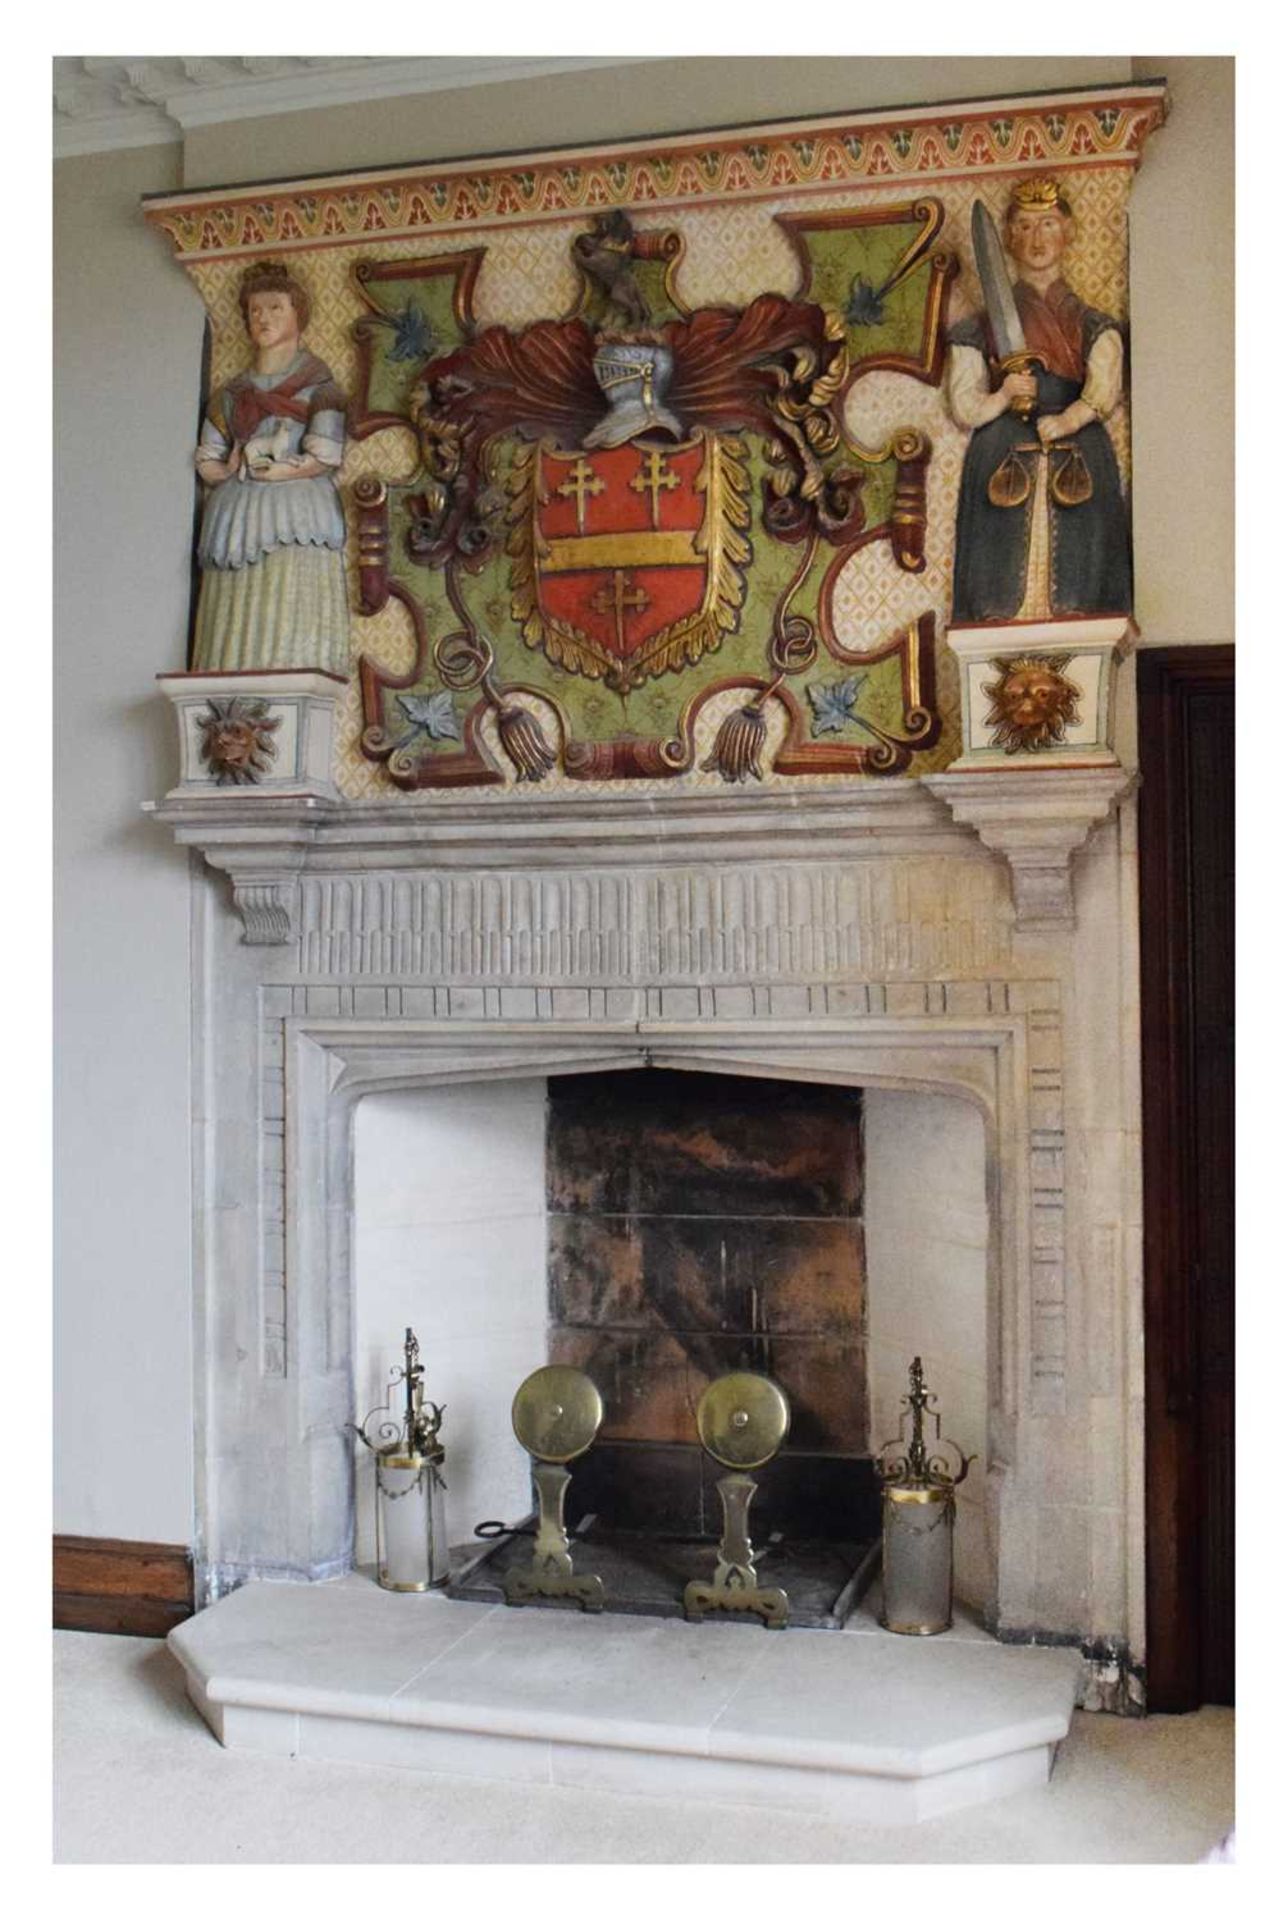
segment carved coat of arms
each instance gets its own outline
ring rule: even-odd
[[[514,471],[515,512],[510,541],[514,613],[527,644],[539,647],[553,663],[622,692],[717,652],[725,634],[736,628],[745,597],[745,569],[750,558],[748,480],[739,440],[705,431],[673,447],[637,442],[608,450],[561,451],[546,439],[517,458]]]
[[[764,775],[770,704],[785,714],[771,763],[775,772],[899,772],[938,738],[931,614],[867,652],[848,648],[837,631],[832,602],[843,565],[862,544],[884,540],[899,568],[921,569],[928,441],[906,428],[875,449],[856,445],[844,428],[845,393],[868,367],[892,367],[932,383],[940,374],[949,255],[931,250],[942,209],[925,201],[838,216],[780,216],[802,264],[799,296],[765,292],[743,308],[686,308],[676,290],[683,243],[674,232],[636,232],[624,212],[603,215],[572,246],[582,290],[572,313],[516,330],[473,326],[470,297],[482,251],[358,267],[356,281],[370,312],[357,328],[364,387],[353,429],[358,438],[396,420],[416,429],[422,467],[408,484],[358,483],[362,610],[399,598],[412,614],[418,648],[410,675],[394,676],[363,658],[364,748],[402,786],[482,784],[512,776],[539,781],[558,763],[569,778],[661,777],[694,766],[701,709],[718,694],[726,711],[703,764],[732,783]]]

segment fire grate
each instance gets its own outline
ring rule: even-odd
[[[602,1525],[595,1514],[587,1514],[572,1534],[572,1551],[577,1574],[597,1575],[603,1584],[605,1612],[684,1618],[683,1593],[689,1581],[711,1579],[716,1545],[714,1538],[642,1532]],[[870,1585],[879,1563],[880,1539],[852,1543],[828,1539],[791,1539],[773,1533],[756,1562],[757,1579],[788,1593],[790,1626],[840,1628]],[[451,1598],[495,1604],[505,1599],[504,1580],[509,1569],[530,1564],[535,1519],[519,1530],[507,1531],[452,1575],[445,1590]],[[525,1604],[568,1608],[574,1602],[540,1599]],[[755,1615],[722,1616],[758,1624]]]

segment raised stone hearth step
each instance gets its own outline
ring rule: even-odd
[[[870,1823],[910,1822],[1044,1783],[1074,1709],[1081,1662],[1074,1650],[1007,1647],[968,1629],[924,1641],[886,1634],[862,1611],[842,1633],[754,1632],[741,1625],[455,1605],[439,1595],[393,1595],[357,1574],[328,1584],[246,1585],[173,1631],[168,1642],[185,1669],[190,1696],[224,1745],[290,1755],[774,1807],[787,1805]]]

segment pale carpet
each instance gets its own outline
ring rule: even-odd
[[[62,1631],[55,1634],[55,1859],[62,1863],[718,1863],[1181,1863],[1198,1861],[1233,1825],[1234,1714],[1224,1709],[1137,1721],[1078,1713],[1048,1786],[961,1814],[902,1828],[858,1827],[787,1811],[769,1820],[762,1811],[727,1807],[716,1814],[691,1802],[456,1778],[397,1769],[346,1766],[222,1750],[186,1697],[179,1667],[161,1642]]]

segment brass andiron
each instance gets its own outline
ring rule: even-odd
[[[955,1511],[955,1488],[965,1479],[974,1456],[966,1456],[955,1442],[941,1439],[935,1395],[927,1391],[920,1356],[914,1358],[909,1369],[909,1392],[903,1397],[899,1436],[885,1443],[878,1454],[878,1467],[883,1479],[883,1602],[880,1625],[895,1633],[930,1636],[944,1631],[952,1625],[953,1530]],[[930,1446],[925,1435],[928,1421],[934,1422]],[[956,1460],[949,1460],[939,1449],[948,1447]]]
[[[377,1581],[384,1587],[397,1592],[420,1592],[442,1583],[449,1575],[449,1558],[443,1506],[444,1481],[441,1470],[445,1452],[438,1438],[444,1408],[425,1400],[419,1345],[411,1327],[406,1328],[403,1366],[391,1368],[392,1382],[383,1405],[371,1410],[361,1424],[349,1423],[349,1428],[375,1457]],[[399,1417],[390,1403],[401,1385],[404,1405]]]
[[[576,1575],[563,1513],[570,1476],[566,1464],[589,1449],[603,1419],[603,1402],[596,1387],[586,1374],[572,1367],[553,1365],[536,1370],[521,1383],[512,1405],[512,1424],[517,1439],[534,1460],[533,1477],[538,1499],[538,1522],[531,1567],[513,1567],[505,1574],[503,1584],[507,1604],[517,1605],[543,1598],[573,1599],[589,1612],[602,1610],[604,1599],[602,1582],[598,1575]]]
[[[723,1508],[723,1531],[712,1582],[689,1581],[684,1594],[686,1618],[699,1621],[712,1612],[757,1613],[768,1628],[786,1626],[790,1602],[781,1587],[758,1587],[747,1514],[758,1485],[751,1471],[767,1464],[781,1448],[790,1424],[790,1405],[781,1388],[765,1375],[738,1371],[721,1377],[708,1386],[697,1405],[698,1433],[704,1449],[720,1465],[731,1470],[716,1482]]]

